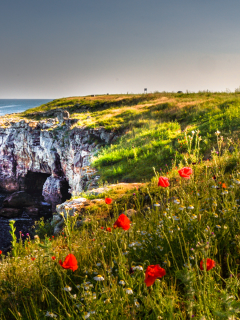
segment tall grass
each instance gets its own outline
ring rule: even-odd
[[[58,319],[207,319],[240,319],[239,285],[240,251],[239,188],[240,184],[239,175],[240,166],[238,145],[233,145],[233,152],[223,151],[219,153],[223,145],[221,135],[217,133],[218,141],[218,149],[212,151],[212,160],[192,165],[193,173],[189,181],[180,177],[175,166],[168,169],[170,188],[157,187],[158,176],[163,172],[155,168],[156,174],[148,184],[116,200],[104,209],[109,212],[109,220],[92,220],[79,229],[73,228],[78,216],[68,218],[66,230],[56,238],[47,236],[19,243],[18,257],[11,253],[1,258],[0,281],[1,319],[44,319],[49,316]],[[166,270],[166,275],[148,288],[144,282],[146,267],[157,264]],[[127,231],[112,228],[114,222],[124,209],[136,209],[136,215],[132,216],[131,228]],[[65,258],[70,252],[76,256],[79,268],[74,272],[62,268],[57,260]],[[209,271],[199,269],[200,261],[211,257],[215,262],[215,267]],[[184,159],[182,165],[189,165],[195,149],[191,149],[191,154]],[[96,275],[101,275],[104,281],[93,280]],[[112,227],[111,232],[106,231],[106,227]],[[186,148],[190,146],[189,139]]]

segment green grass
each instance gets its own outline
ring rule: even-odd
[[[192,166],[193,174],[189,180],[181,179],[178,174],[179,167],[168,168],[168,173],[156,169],[156,174],[149,183],[134,191],[129,191],[114,200],[112,204],[101,208],[102,214],[109,213],[109,219],[96,220],[90,215],[91,221],[79,229],[73,228],[78,216],[69,219],[62,235],[51,238],[49,224],[39,223],[35,232],[42,236],[41,243],[38,238],[15,244],[15,251],[1,258],[0,279],[0,319],[46,319],[46,314],[53,313],[57,319],[90,319],[154,319],[205,319],[240,319],[239,281],[240,265],[240,222],[239,218],[240,198],[240,182],[239,178],[240,164],[240,151],[237,144],[233,144],[233,154],[226,151],[220,156],[213,152],[211,161],[206,161]],[[131,227],[128,231],[113,229],[113,225],[119,214],[128,209],[133,209],[138,212],[132,219]],[[158,264],[166,270],[166,275],[147,288],[144,282],[147,266]],[[63,269],[57,261],[66,257],[70,251],[77,257],[78,268],[75,272]],[[217,264],[209,271],[199,270],[200,261],[209,257]],[[158,175],[169,176],[170,188],[157,187]],[[93,279],[99,273],[104,279],[101,283]],[[169,133],[163,128],[158,131],[160,135],[164,133],[167,140]],[[140,270],[129,272],[132,266],[141,266]],[[185,160],[189,162],[194,154],[194,149]],[[219,149],[223,146],[219,135],[218,141]],[[130,288],[133,293],[129,295],[124,288]],[[117,195],[109,190],[108,197]],[[112,232],[105,231],[106,227],[111,227]],[[175,203],[173,199],[179,199],[179,203]],[[119,284],[120,280],[124,281],[125,285]],[[215,174],[216,180],[212,178]]]
[[[33,115],[33,110],[25,113],[20,117],[44,119],[44,111],[60,107],[68,110],[72,118],[79,118],[78,126],[97,127],[102,126],[125,134],[112,144],[103,147],[95,157],[93,165],[97,167],[103,181],[147,181],[137,190],[120,193],[109,191],[105,195],[114,199],[112,205],[95,206],[89,214],[90,221],[78,230],[74,228],[75,221],[82,217],[76,216],[70,219],[61,235],[51,238],[51,226],[41,221],[36,228],[36,232],[41,237],[16,244],[13,239],[14,250],[6,256],[1,255],[0,274],[0,319],[8,320],[19,319],[45,320],[50,311],[59,319],[118,319],[124,320],[141,319],[163,319],[240,320],[239,278],[240,270],[240,181],[239,118],[240,94],[212,93],[199,92],[195,94],[156,93],[151,95],[142,95],[86,97],[60,99],[34,110],[41,113]],[[150,287],[146,287],[144,280],[147,266],[157,264],[166,270],[166,276],[158,280]],[[137,212],[128,231],[112,228],[117,216],[128,209],[133,209]],[[71,252],[77,257],[78,268],[74,273],[61,267],[57,261],[66,257]],[[177,171],[184,166],[192,166],[193,174],[189,180],[180,179]],[[213,259],[217,265],[209,271],[200,270],[200,261],[207,258]],[[156,186],[160,175],[169,177],[170,187],[164,188]],[[94,280],[96,273],[104,277],[103,283]],[[142,269],[129,273],[130,267],[141,265]],[[77,104],[89,106],[89,111],[83,112]],[[131,288],[134,294],[128,294],[123,288]],[[111,227],[113,232],[107,232],[105,227]],[[126,282],[123,287],[119,280]],[[221,133],[216,135],[218,129]]]
[[[109,146],[103,146],[95,158],[93,165],[98,168],[102,181],[114,182],[121,181],[133,181],[137,182],[148,181],[152,174],[152,167],[160,168],[172,165],[172,161],[179,163],[183,160],[186,153],[185,133],[189,134],[193,130],[199,130],[202,139],[200,157],[206,159],[210,157],[211,149],[216,146],[215,133],[218,129],[225,138],[230,135],[235,139],[240,129],[240,92],[231,93],[205,92],[182,94],[164,92],[144,95],[110,95],[91,97],[74,97],[58,99],[36,108],[28,110],[17,116],[38,120],[46,118],[45,111],[61,108],[68,110],[71,118],[78,119],[78,123],[72,126],[92,128],[103,127],[108,130],[118,132],[121,137]],[[67,130],[63,125],[61,130]],[[167,131],[166,135],[163,130]]]

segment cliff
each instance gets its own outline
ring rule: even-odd
[[[83,191],[85,188],[89,189],[95,187],[98,177],[95,170],[90,168],[91,159],[94,153],[98,150],[99,146],[110,142],[116,137],[116,133],[112,132],[107,132],[104,128],[90,129],[83,126],[73,127],[74,119],[69,119],[69,115],[66,110],[61,113],[58,109],[57,117],[40,121],[8,119],[3,117],[0,121],[0,187],[2,191],[12,192],[23,190],[30,192],[37,191],[41,192],[47,202],[51,203],[54,211],[56,205],[63,202],[71,196]]]

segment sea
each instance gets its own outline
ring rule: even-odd
[[[37,107],[48,102],[52,101],[54,99],[0,99],[0,116],[2,116],[6,114],[17,113],[25,111],[28,109],[32,108]]]
[[[18,218],[10,219],[0,217],[0,250],[4,250],[10,246],[12,238],[10,234],[9,220],[15,220],[15,225],[16,229],[15,234],[19,240],[20,230],[23,235],[23,240],[27,239],[26,234],[30,233],[29,234],[32,239],[33,235],[33,231],[32,227],[36,220],[24,213]],[[28,109],[36,107],[51,101],[54,99],[0,99],[0,116],[3,116],[7,114],[17,113],[22,112]],[[3,200],[10,194],[2,193],[1,191],[0,196],[0,209],[2,206]],[[43,212],[43,216],[49,217],[49,211],[46,206],[46,210],[47,211]]]

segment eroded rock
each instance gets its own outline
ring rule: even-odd
[[[12,218],[19,217],[22,213],[22,209],[14,208],[3,208],[1,209],[0,210],[0,216],[7,218]]]
[[[3,207],[6,208],[21,208],[25,207],[34,206],[35,202],[30,194],[27,193],[23,191],[19,191],[13,193],[3,200]]]

